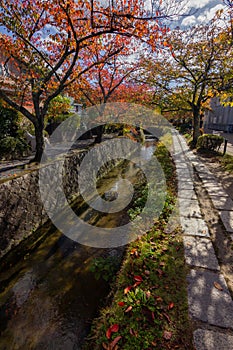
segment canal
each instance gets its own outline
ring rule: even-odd
[[[100,258],[116,260],[119,268],[124,254],[125,246],[113,249],[97,249],[78,244],[65,236],[54,227],[51,223],[47,223],[35,233],[35,237],[39,238],[37,244],[31,244],[31,239],[16,249],[13,256],[7,257],[0,268],[0,350],[76,350],[81,349],[82,344],[90,329],[93,318],[97,316],[99,308],[103,306],[110,291],[110,283],[103,278],[96,279],[96,275],[92,268],[94,262]],[[117,191],[119,172],[129,179],[135,188],[140,185],[143,177],[136,165],[129,162],[125,162],[112,170],[98,182],[98,190],[101,195],[113,194]],[[74,212],[99,227],[115,227],[130,221],[127,212],[128,208],[117,213],[103,215],[83,206],[80,197],[75,203]],[[148,159],[152,156],[155,148],[154,142],[148,142],[142,148],[142,157]]]

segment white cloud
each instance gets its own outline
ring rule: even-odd
[[[191,26],[195,24],[196,24],[197,20],[197,18],[193,15],[191,16],[189,16],[184,19],[181,24],[183,26]]]
[[[199,15],[192,15],[185,18],[183,20],[181,23],[182,26],[191,26],[196,24],[205,23],[209,22],[215,15],[218,10],[226,9],[226,6],[225,6],[221,4],[217,4],[216,6],[212,7],[210,7],[205,10]],[[196,0],[192,0],[194,1]]]
[[[216,12],[217,11],[225,8],[225,6],[221,4],[220,4],[216,5],[216,6],[205,11],[204,12],[203,14],[197,17],[197,20],[200,22],[207,22],[211,20],[214,16]]]
[[[190,0],[188,1],[186,6],[188,6],[190,8],[194,8],[199,9],[204,7],[209,4],[210,6],[212,1],[213,3],[213,0]]]

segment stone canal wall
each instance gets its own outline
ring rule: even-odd
[[[49,219],[43,206],[39,189],[39,170],[32,170],[31,172],[0,184],[0,258],[4,255],[12,248],[17,245],[31,234],[40,226],[46,222]],[[77,178],[79,165],[86,151],[81,151],[77,152],[74,152],[71,156],[67,157],[64,163],[64,174],[63,187],[68,201],[75,196],[78,195],[78,183]],[[49,166],[49,168],[57,167],[58,163]],[[53,183],[56,187],[56,177]],[[59,200],[57,198],[53,200]]]
[[[38,228],[48,220],[48,216],[43,206],[39,186],[39,170],[33,170],[28,173],[0,184],[0,258],[2,257],[15,246],[16,246],[23,240],[28,237]],[[64,165],[62,172],[62,177],[63,189],[59,188],[58,181],[58,177],[53,175],[59,173],[59,160],[43,168],[44,169],[48,168],[45,174],[43,181],[47,192],[52,191],[56,194],[51,202],[51,209],[56,206],[57,201],[61,200],[60,192],[64,191],[66,198],[69,204],[79,193],[78,182],[78,175],[79,167],[85,155],[88,151],[86,150],[75,150],[65,158]],[[102,167],[99,173],[100,177],[104,176],[114,166],[120,162],[111,158],[113,153],[121,154],[127,152],[120,143],[116,144],[103,143],[101,152],[98,152],[98,147],[96,145],[97,152],[94,156],[100,160],[103,154],[109,158],[108,164]],[[132,150],[128,150],[129,155]],[[48,180],[52,178],[52,182]],[[91,168],[86,171],[91,171]]]

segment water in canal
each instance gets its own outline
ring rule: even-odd
[[[122,257],[125,248],[115,249],[96,249],[81,245],[64,236],[50,224],[46,224],[37,232],[37,236],[44,235],[39,244],[31,250],[21,246],[18,250],[21,259],[11,259],[7,267],[1,267],[0,280],[0,350],[80,350],[82,343],[90,328],[92,319],[96,316],[99,308],[109,292],[109,285],[103,279],[97,280],[90,270],[93,259],[102,256],[113,256]],[[94,219],[96,225],[107,227],[118,225],[127,220],[127,212],[121,212],[98,217]],[[109,189],[117,189],[117,179],[119,169],[115,168],[108,175],[99,185],[101,193]],[[124,171],[133,183],[138,180],[138,169],[130,164],[125,166]],[[154,144],[150,143],[142,148],[142,156],[146,159],[152,155],[155,148]],[[82,215],[87,216],[93,221],[89,208]],[[17,249],[15,255],[17,256]]]

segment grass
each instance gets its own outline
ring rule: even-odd
[[[220,160],[225,170],[230,171],[228,172],[233,172],[233,156],[229,155],[230,154],[225,154],[224,156],[220,158]]]
[[[126,350],[173,349],[193,349],[192,340],[192,330],[188,316],[187,292],[186,283],[187,268],[185,265],[182,238],[178,227],[174,232],[166,233],[166,225],[175,203],[176,183],[174,166],[165,147],[160,143],[156,151],[156,155],[164,170],[167,179],[168,193],[163,212],[153,228],[128,246],[123,263],[116,279],[111,304],[100,312],[100,317],[94,321],[91,333],[85,343],[83,349],[88,350],[97,350],[102,349],[113,350],[122,349]]]

